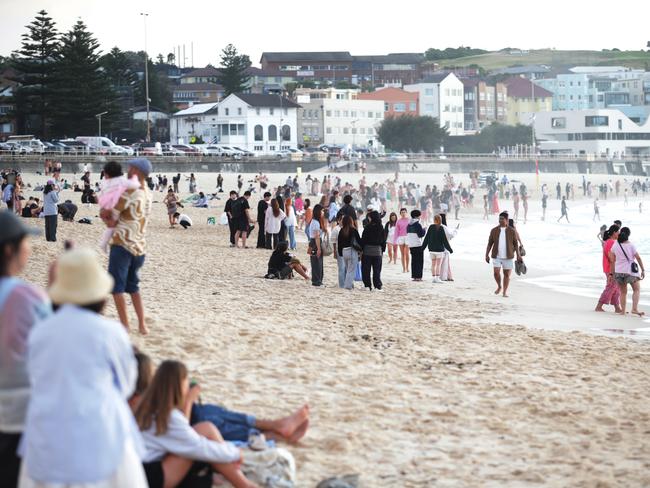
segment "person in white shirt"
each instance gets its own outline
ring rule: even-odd
[[[177,223],[183,227],[185,229],[192,226],[193,223],[191,219],[188,215],[176,212],[173,216],[175,220],[175,223]]]
[[[223,439],[216,427],[211,422],[201,422],[193,426],[189,424],[190,407],[198,398],[199,389],[190,387],[187,369],[182,362],[167,360],[160,364],[149,386],[145,391],[135,412],[135,417],[143,437],[145,448],[143,463],[150,488],[162,488],[175,487],[184,480],[197,461],[209,464],[213,470],[218,471],[236,488],[252,488],[256,486],[243,475],[239,468],[242,458],[241,450]]]
[[[96,254],[89,250],[66,251],[58,260],[49,294],[52,301],[58,308],[55,314],[35,325],[29,336],[27,366],[31,388],[31,393],[20,452],[24,461],[19,483],[20,488],[84,487],[119,488],[123,487],[146,488],[147,483],[140,459],[143,450],[142,440],[126,401],[134,390],[137,377],[137,365],[127,331],[117,322],[104,318],[100,314],[113,287],[113,279],[102,267]]]
[[[265,225],[264,227],[266,235],[266,249],[275,249],[279,241],[282,221],[285,219],[286,215],[280,208],[277,199],[272,199],[265,213]]]

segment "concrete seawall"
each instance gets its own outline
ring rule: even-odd
[[[393,161],[366,159],[368,173],[418,172],[435,173],[468,173],[472,171],[492,170],[501,173],[534,173],[536,169],[535,161],[530,159],[505,159],[484,157],[478,158],[463,158],[455,157],[451,159],[414,159]],[[154,168],[154,172],[167,174],[179,172],[186,173],[218,172],[231,173],[296,173],[300,167],[303,174],[327,167],[324,161],[308,161],[270,160],[226,161],[219,159],[150,157]],[[650,174],[650,161],[638,160],[609,160],[601,159],[593,161],[582,159],[548,159],[540,158],[538,170],[542,173],[604,174],[624,174],[636,176],[645,176]],[[6,157],[0,156],[0,168],[14,168],[22,172],[43,172],[45,157]],[[89,164],[93,172],[99,172],[108,157],[60,158],[63,173],[81,173],[84,164]],[[355,163],[339,163],[341,172],[354,171]],[[115,157],[113,159],[124,162],[131,158]]]

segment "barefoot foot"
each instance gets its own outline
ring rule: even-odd
[[[500,287],[499,287],[495,290],[494,294],[497,295],[501,293],[502,288]]]

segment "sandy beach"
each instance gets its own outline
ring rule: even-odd
[[[490,268],[477,257],[473,246],[484,249],[487,234],[477,245],[465,241],[497,223],[481,221],[482,208],[463,214],[463,227],[485,226],[454,241],[454,282],[433,286],[429,280],[417,284],[384,258],[385,292],[346,291],[336,288],[336,260],[325,258],[325,289],[315,289],[302,280],[264,280],[269,251],[229,248],[227,227],[207,225],[207,216],[220,217],[225,200],[211,202],[216,208],[185,210],[195,223],[189,230],[169,228],[161,194],[157,192],[148,232],[147,258],[141,277],[150,333],[146,338],[132,331],[133,343],[159,360],[170,358],[182,359],[202,385],[203,399],[260,416],[277,416],[308,402],[312,411],[310,431],[300,444],[290,448],[298,463],[298,487],[313,487],[321,479],[338,474],[360,473],[363,487],[641,487],[650,485],[650,412],[648,408],[650,342],[630,339],[628,335],[601,335],[608,329],[632,330],[646,327],[642,320],[592,312],[595,300],[536,285],[534,280],[561,273],[563,269],[533,269],[525,279],[514,279],[509,300],[494,296]],[[61,252],[64,238],[96,249],[103,229],[96,207],[79,206],[77,218],[92,217],[93,226],[59,221],[59,243],[46,243],[43,236],[32,239],[33,253],[24,278],[45,286],[48,264]],[[213,191],[215,175],[198,174],[199,188]],[[534,193],[530,220],[538,220],[539,204]],[[307,264],[304,239],[295,254]],[[225,190],[232,189],[236,175],[226,175]],[[563,181],[579,182],[580,175],[561,175]],[[78,194],[63,192],[62,197],[78,202]],[[612,177],[592,174],[592,181],[606,181]],[[432,183],[442,183],[442,175],[429,175]],[[271,180],[278,185],[287,175],[274,175]],[[25,174],[32,184],[45,178]],[[32,219],[29,223],[43,228],[43,221]],[[525,175],[532,189],[535,175]],[[116,316],[112,302],[107,315]],[[367,175],[369,183],[382,178]]]

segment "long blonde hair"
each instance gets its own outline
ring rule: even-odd
[[[176,408],[182,409],[184,400],[182,384],[188,375],[186,366],[179,361],[167,360],[161,363],[143,396],[135,412],[135,419],[141,431],[149,430],[155,418],[156,429],[155,434],[161,435],[167,432],[171,412]]]

